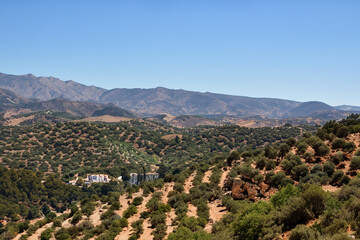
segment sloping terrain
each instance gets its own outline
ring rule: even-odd
[[[124,117],[135,118],[136,116],[132,112],[122,109],[111,104],[107,105],[96,103],[80,101],[72,101],[61,98],[58,98],[50,100],[26,104],[23,106],[32,110],[33,111],[43,111],[47,110],[59,112],[65,112],[77,116],[96,116],[109,115],[119,117]]]
[[[92,86],[87,86],[77,83],[73,81],[61,81],[60,79],[51,77],[37,77],[31,74],[23,75],[12,75],[8,74],[0,73],[0,87],[14,92],[24,97],[29,98],[35,98],[41,100],[48,100],[56,98],[64,98],[77,101],[81,101],[96,100],[100,95],[107,90]]]
[[[45,101],[41,101],[34,99],[29,99],[19,96],[8,90],[0,89],[0,112],[6,120],[3,124],[6,125],[17,125],[30,120],[32,121],[27,124],[45,121],[51,122],[56,121],[76,119],[76,117],[86,117],[108,115],[117,117],[134,118],[140,117],[139,115],[110,104],[104,104],[81,101],[72,101],[61,98],[57,98]],[[65,115],[69,115],[66,118]]]
[[[21,106],[22,106],[27,103],[31,102],[31,101],[12,92],[8,90],[2,89],[0,87],[0,111],[3,111],[10,108],[15,108]]]
[[[207,128],[179,129],[144,121],[132,121],[120,124],[86,123],[44,124],[35,128],[1,128],[1,164],[10,168],[1,167],[0,196],[0,237],[7,239],[76,239],[217,239],[221,237],[225,239],[349,239],[360,236],[358,224],[360,197],[359,185],[360,159],[360,115],[352,115],[340,122],[330,121],[316,132],[308,132],[289,126],[281,129],[285,133],[295,128],[297,133],[282,141],[276,135],[280,128],[246,129],[235,126],[227,126]],[[113,176],[126,176],[127,170],[142,172],[147,163],[152,165],[151,169],[162,173],[159,180],[142,182],[140,186],[117,181],[85,187],[79,178],[76,186],[66,185],[59,178],[60,174],[69,177],[84,177],[86,172],[106,172]],[[23,168],[36,170],[49,168],[45,176],[41,173]],[[261,141],[263,136],[273,137],[273,141]],[[114,159],[118,153],[124,159],[118,163]],[[85,152],[88,157],[82,157],[73,151]],[[239,136],[248,136],[243,145]],[[132,168],[132,164],[140,164],[139,168]],[[16,165],[15,159],[24,165]]]

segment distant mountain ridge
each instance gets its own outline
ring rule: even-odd
[[[62,98],[77,101],[90,101],[88,100],[96,101],[99,96],[107,90],[93,86],[88,86],[72,81],[63,81],[57,78],[51,77],[37,77],[31,74],[23,75],[12,75],[0,73],[0,88],[6,89],[11,91],[23,97],[28,98],[35,98],[41,100],[50,100],[56,98]]]
[[[45,101],[51,100],[55,98],[62,98],[74,101],[85,101],[104,104],[111,103],[121,108],[134,111],[144,116],[152,116],[164,114],[169,114],[174,116],[185,115],[218,116],[228,116],[247,117],[260,115],[269,118],[280,118],[303,117],[319,116],[327,118],[332,116],[343,117],[352,112],[357,111],[357,107],[341,106],[335,108],[324,103],[315,101],[303,103],[295,101],[271,98],[257,98],[210,93],[208,92],[204,93],[182,90],[174,90],[161,87],[150,89],[131,89],[119,88],[108,90],[93,86],[88,86],[72,81],[63,81],[59,79],[51,77],[37,77],[31,74],[25,75],[12,75],[0,73],[0,87],[12,91],[21,96],[28,98],[36,98]],[[96,114],[102,114],[101,111]]]
[[[76,116],[88,117],[93,116],[99,116],[99,112],[102,115],[109,115],[122,117],[137,118],[138,116],[136,114],[118,107],[112,104],[105,104],[82,101],[73,101],[61,98],[57,98],[45,101],[41,101],[36,99],[28,99],[20,96],[8,90],[2,89],[0,87],[0,112],[4,113],[9,110],[14,112],[28,110],[24,112],[33,111],[31,112],[44,111],[64,112]]]

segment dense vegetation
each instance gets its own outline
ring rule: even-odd
[[[172,223],[174,230],[167,239],[273,239],[284,234],[290,239],[348,239],[349,232],[360,238],[358,213],[360,198],[358,173],[360,168],[359,134],[360,126],[359,115],[353,115],[339,122],[330,121],[315,133],[311,127],[291,127],[250,129],[233,126],[211,127],[200,127],[188,129],[179,129],[146,121],[135,121],[112,124],[76,122],[72,123],[42,124],[26,127],[2,127],[0,137],[1,167],[0,217],[5,225],[1,229],[1,238],[10,239],[17,233],[26,231],[23,240],[45,225],[46,231],[42,231],[41,238],[71,239],[82,238],[112,239],[125,229],[131,229],[130,239],[138,239],[144,231],[144,224],[148,223],[153,239],[163,239],[167,234],[169,226],[166,220],[171,211],[176,215]],[[62,181],[71,179],[78,173],[80,177],[91,172],[107,173],[115,177],[122,175],[125,179],[131,171],[142,172],[156,169],[162,177],[158,181],[144,182],[139,187],[113,181],[109,184],[93,184],[90,188],[65,185]],[[211,225],[210,232],[204,230],[211,223],[209,203],[216,200],[221,202],[228,212],[221,220]],[[101,223],[95,226],[88,220],[96,208],[102,208]],[[247,193],[236,195],[232,189],[234,182],[244,184],[250,189]],[[127,193],[129,205],[125,208],[119,204],[119,196]],[[230,170],[223,190],[219,186],[222,173]],[[165,196],[168,202],[164,202],[164,184],[172,184],[172,190]],[[192,176],[191,187],[187,193],[184,189],[185,182]],[[339,188],[337,192],[325,192],[321,186]],[[189,207],[196,207],[196,217],[188,215]],[[209,181],[204,182],[204,175],[210,171]],[[37,217],[44,218],[34,223],[28,221]],[[140,205],[145,205],[146,211],[139,212]],[[224,196],[224,190],[233,191]],[[136,221],[130,220],[135,216],[140,216]],[[68,221],[70,228],[62,225]]]
[[[129,123],[108,124],[100,123],[72,122],[52,124],[44,123],[26,127],[0,127],[0,153],[1,165],[13,168],[23,168],[33,170],[39,170],[45,173],[60,173],[65,180],[69,180],[76,174],[83,176],[87,173],[94,172],[107,173],[115,177],[122,175],[126,181],[130,171],[139,172],[150,171],[150,165],[156,165],[161,166],[160,172],[162,176],[175,166],[182,167],[190,161],[203,161],[208,159],[216,153],[226,153],[245,145],[254,147],[263,145],[267,142],[275,142],[289,137],[298,135],[303,128],[289,127],[254,129],[241,128],[236,126],[212,127],[205,127],[183,130],[173,128],[150,122],[133,121]],[[177,134],[174,138],[165,138],[171,134]]]

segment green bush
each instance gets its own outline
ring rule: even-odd
[[[319,239],[320,235],[319,232],[316,231],[304,225],[298,225],[297,227],[292,230],[290,235],[289,240],[314,240]]]
[[[291,173],[293,174],[295,180],[300,180],[298,179],[305,177],[308,173],[309,175],[309,170],[307,165],[306,164],[303,164],[296,166],[292,169]]]
[[[79,211],[77,211],[73,216],[72,221],[71,219],[71,224],[75,225],[76,224],[82,219],[82,213]]]
[[[127,219],[132,216],[136,214],[137,212],[137,207],[133,205],[130,205],[123,213],[123,217]]]
[[[350,169],[355,170],[356,170],[360,169],[360,156],[355,156],[351,159],[350,164]]]
[[[316,174],[317,173],[322,172],[323,169],[321,165],[320,164],[316,164],[312,167],[311,172],[312,174]]]
[[[352,142],[347,142],[344,147],[344,151],[349,153],[353,152],[356,148],[356,145]]]
[[[337,165],[342,162],[344,161],[344,156],[342,152],[340,151],[336,152],[335,154],[331,159],[332,162],[336,165]]]
[[[299,192],[298,188],[293,185],[290,184],[285,187],[281,188],[279,188],[281,189],[270,198],[271,202],[274,206],[275,207],[280,207],[287,203],[288,199],[292,197],[296,196],[300,193]]]
[[[259,239],[260,235],[262,232],[265,225],[268,221],[268,217],[262,213],[254,212],[250,212],[252,213],[247,214],[236,219],[233,225],[235,236],[240,239]]]
[[[289,230],[299,224],[305,224],[307,220],[310,217],[306,207],[306,202],[303,198],[299,197],[291,197],[287,202],[287,203],[280,208],[275,212],[274,213],[274,220],[277,225],[283,225],[283,230]]]
[[[42,240],[49,240],[52,236],[53,229],[50,228],[45,230],[41,233],[40,238]]]
[[[332,147],[333,149],[337,149],[344,148],[346,144],[346,141],[344,139],[340,138],[335,138],[337,139],[334,139],[332,143]]]
[[[324,211],[326,202],[329,198],[327,194],[323,191],[321,187],[317,185],[308,185],[308,184],[303,187],[303,192],[301,193],[301,197],[305,200],[306,204],[306,207],[315,219],[317,217]]]
[[[333,162],[329,161],[327,161],[323,166],[323,171],[330,177],[332,177],[333,173],[334,175],[335,168],[335,164]]]
[[[143,197],[135,197],[133,200],[132,205],[137,206],[141,205],[143,201]]]
[[[176,191],[180,193],[184,191],[184,187],[183,184],[179,183],[175,183],[173,188],[175,192]]]
[[[304,154],[307,150],[308,148],[308,144],[305,142],[299,142],[301,143],[297,144],[297,151],[296,153],[300,155]]]

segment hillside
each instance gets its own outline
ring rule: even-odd
[[[4,111],[10,108],[14,108],[23,106],[25,104],[31,102],[31,101],[12,92],[8,90],[2,89],[0,87],[0,111]]]
[[[350,239],[360,236],[357,219],[360,193],[358,189],[360,165],[360,116],[354,115],[337,123],[331,120],[314,134],[307,132],[301,135],[299,129],[290,127],[278,128],[249,129],[232,126],[198,128],[182,130],[149,122],[133,121],[119,124],[59,123],[55,125],[44,124],[35,128],[2,128],[1,140],[10,143],[1,149],[2,155],[1,164],[12,167],[12,171],[0,167],[2,173],[1,186],[0,197],[2,223],[7,226],[0,228],[0,236],[19,239],[73,239],[77,238],[92,239],[220,239],[307,239]],[[116,154],[120,149],[124,156],[139,156],[139,160],[154,155],[159,161],[157,170],[161,176],[160,180],[144,182],[138,187],[129,185],[124,182],[108,184],[95,184],[88,187],[66,186],[52,175],[53,170],[59,168],[58,174],[66,178],[94,171],[126,176],[125,171],[133,171],[125,158],[117,170],[112,157],[107,159],[105,154],[98,154],[99,150]],[[87,162],[71,153],[76,149],[79,153],[84,152],[91,153]],[[44,170],[40,162],[46,163],[48,169],[44,182],[42,173],[34,171]],[[32,152],[43,148],[45,155],[38,152],[37,156],[31,157]],[[37,209],[34,204],[41,198],[42,209]],[[14,164],[22,160],[28,170]],[[25,207],[33,209],[30,213],[20,211]],[[291,136],[285,141],[277,141],[286,135]],[[28,195],[9,194],[23,191]],[[154,164],[150,157],[144,164]],[[12,178],[19,184],[9,185]],[[148,141],[150,146],[142,145],[143,140]],[[56,157],[48,159],[47,152]],[[79,134],[80,145],[75,144]],[[73,161],[66,160],[66,154]]]
[[[312,102],[307,102],[303,103],[298,106],[294,108],[289,111],[289,116],[294,117],[308,116],[314,113],[319,112],[335,110],[333,107],[324,103],[315,101],[310,101]]]
[[[40,101],[36,99],[28,99],[20,96],[8,90],[0,89],[0,113],[6,119],[2,121],[5,125],[13,123],[19,124],[30,119],[26,118],[33,114],[31,119],[33,123],[44,121],[57,121],[55,117],[60,117],[61,113],[67,113],[61,115],[65,116],[66,114],[70,117],[66,119],[76,119],[76,117],[89,117],[94,116],[109,115],[118,117],[135,118],[139,117],[139,115],[110,104],[104,104],[81,101],[72,101],[61,98],[57,98],[45,101]],[[58,119],[60,122],[61,118]]]
[[[42,100],[50,100],[56,98],[62,98],[74,101],[88,101],[106,104],[112,103],[119,107],[136,112],[145,116],[152,116],[156,115],[169,114],[174,116],[185,115],[220,116],[230,116],[245,117],[261,115],[270,118],[281,118],[306,117],[323,110],[325,105],[327,111],[333,111],[337,113],[330,116],[348,115],[351,112],[357,112],[355,107],[348,108],[340,107],[338,109],[319,102],[312,102],[304,103],[287,100],[268,98],[256,98],[210,93],[205,93],[182,90],[174,90],[161,87],[150,89],[128,89],[120,88],[108,90],[92,86],[88,86],[71,81],[62,81],[56,78],[50,77],[36,77],[30,74],[17,76],[2,73],[0,76],[0,87],[8,90],[27,98],[36,98]],[[324,112],[320,116],[329,119]]]
[[[8,74],[0,73],[0,87],[11,91],[26,98],[35,98],[41,100],[48,100],[56,98],[64,98],[77,101],[81,101],[96,100],[105,90],[97,87],[91,86],[87,86],[77,83],[73,81],[61,81],[60,79],[51,77],[37,77],[31,74],[23,75],[12,75]]]
[[[135,114],[129,111],[122,109],[111,104],[107,104],[109,105],[80,101],[72,101],[60,98],[50,100],[26,104],[23,106],[32,110],[33,111],[43,111],[47,110],[59,112],[65,112],[77,116],[97,116],[106,115],[126,117],[132,118],[136,118]]]

